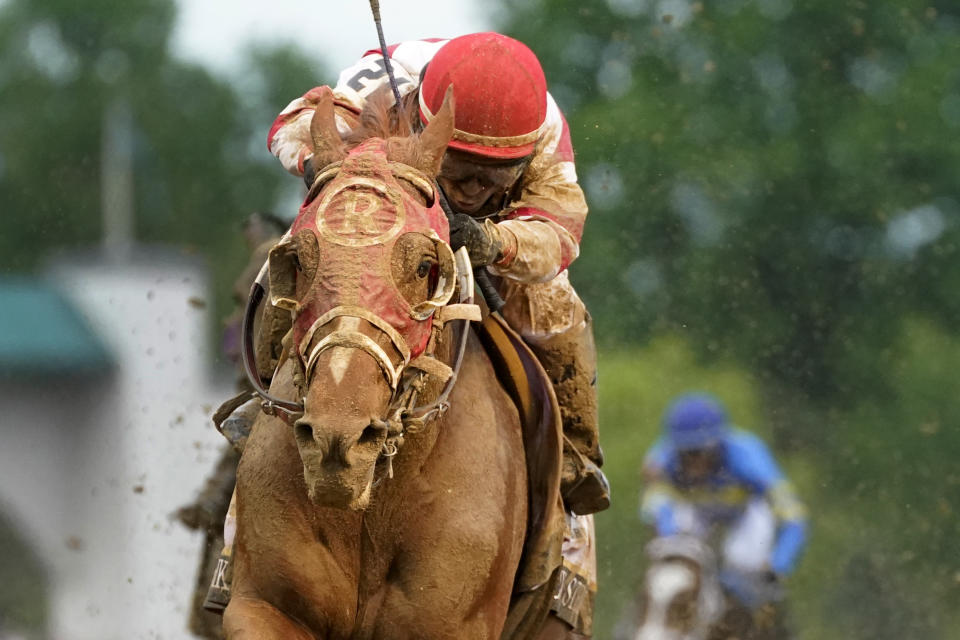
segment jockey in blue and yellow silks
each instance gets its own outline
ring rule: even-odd
[[[671,404],[664,416],[664,433],[647,454],[644,461],[645,488],[641,505],[641,518],[653,526],[660,537],[684,532],[707,540],[718,529],[723,532],[722,558],[724,573],[731,578],[764,574],[781,578],[791,573],[805,545],[807,528],[805,508],[764,443],[755,435],[730,425],[725,410],[717,400],[708,394],[694,393],[681,396]]]

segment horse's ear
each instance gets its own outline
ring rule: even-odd
[[[454,120],[455,104],[452,84],[447,90],[441,107],[420,135],[421,155],[421,164],[419,168],[429,176],[434,177],[439,174],[445,151],[454,131]]]
[[[324,86],[311,121],[310,130],[315,160],[313,164],[314,168],[318,170],[334,162],[342,160],[345,156],[344,145],[337,129],[334,110],[334,98],[331,88]]]

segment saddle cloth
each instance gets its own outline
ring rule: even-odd
[[[501,384],[516,404],[520,417],[528,475],[528,524],[523,553],[514,584],[514,594],[501,640],[523,640],[537,637],[547,616],[551,611],[580,634],[589,635],[591,631],[593,606],[597,586],[593,516],[573,516],[564,512],[559,490],[562,448],[562,430],[558,405],[550,380],[533,352],[498,313],[485,313],[482,323],[473,325],[493,365]]]

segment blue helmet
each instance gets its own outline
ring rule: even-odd
[[[678,397],[668,408],[663,419],[665,435],[677,451],[706,449],[720,444],[726,436],[728,423],[726,411],[717,399],[707,393],[689,393]]]

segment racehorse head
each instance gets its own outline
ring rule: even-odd
[[[362,510],[368,506],[377,471],[402,441],[401,415],[412,403],[411,380],[432,367],[423,365],[429,358],[434,332],[434,312],[448,303],[456,283],[455,258],[449,246],[449,226],[437,199],[434,182],[453,129],[453,100],[449,94],[443,108],[418,137],[411,134],[407,118],[392,116],[384,101],[372,100],[361,116],[361,130],[345,142],[336,128],[333,94],[327,89],[322,95],[310,125],[317,178],[291,229],[270,254],[270,285],[272,305],[290,310],[293,316],[291,357],[294,361],[294,380],[302,397],[303,415],[292,424],[310,499],[319,506]]]
[[[647,547],[649,562],[641,594],[639,626],[633,640],[704,640],[712,626],[724,612],[724,601],[717,577],[714,555],[707,545],[693,537],[679,535],[654,539]]]

